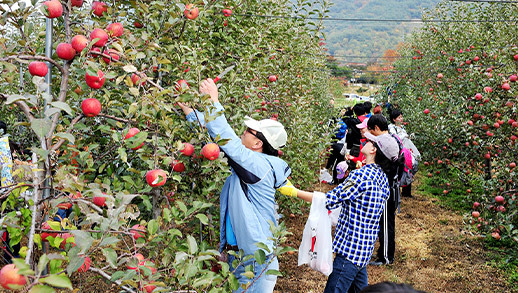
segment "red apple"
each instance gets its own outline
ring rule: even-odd
[[[178,160],[174,160],[171,164],[173,171],[177,172],[181,172],[185,171],[185,166],[182,162]]]
[[[492,88],[488,86],[484,87],[484,92],[489,93],[493,92],[492,91]]]
[[[125,139],[123,140],[128,139],[134,136],[141,131],[137,128],[130,128],[128,131],[128,132],[124,138]],[[132,148],[132,150],[137,150],[141,148],[144,144],[144,141],[142,144],[136,147]]]
[[[511,82],[516,82],[518,80],[518,76],[515,74],[514,74],[510,76],[509,79]]]
[[[94,40],[95,39],[100,39],[92,45],[100,47],[106,46],[108,39],[109,38],[107,33],[103,29],[97,28],[90,33],[90,41]]]
[[[120,37],[123,33],[123,25],[120,23],[112,23],[107,26],[106,31],[110,36],[115,37]]]
[[[442,73],[438,73],[437,76],[438,80],[439,79],[443,78],[443,74]]]
[[[214,160],[218,158],[219,156],[220,151],[219,146],[215,143],[207,143],[202,149],[202,154],[206,159],[210,160]]]
[[[48,71],[48,67],[46,63],[44,62],[36,61],[34,61],[30,63],[28,67],[30,75],[37,76],[43,77],[47,75]]]
[[[85,78],[87,85],[93,89],[98,89],[102,87],[105,82],[105,80],[104,73],[100,70],[98,70],[97,75],[98,76],[92,75],[92,76],[87,73],[86,72]]]
[[[429,114],[430,110],[428,109],[426,109],[422,112],[425,114]]]
[[[133,237],[136,241],[137,239],[145,237],[145,236],[146,227],[142,225],[138,224],[136,224],[131,227],[130,231],[133,236]],[[138,230],[143,230],[141,231]]]
[[[106,197],[96,196],[94,196],[93,199],[93,203],[98,206],[101,207],[105,207],[106,205]]]
[[[192,156],[192,155],[194,152],[194,146],[192,144],[188,143],[184,143],[183,146],[184,146],[182,150],[179,151],[185,156]]]
[[[473,205],[473,209],[475,209],[480,206],[480,203],[478,202],[474,202]]]
[[[167,175],[166,172],[160,169],[153,169],[155,170],[151,170],[146,173],[146,182],[152,187],[156,187],[161,186],[165,184],[167,179]]]
[[[25,276],[18,274],[18,268],[13,264],[9,264],[5,266],[0,270],[0,285],[5,289],[16,290],[20,289],[24,287],[26,283],[26,279]]]
[[[228,9],[223,9],[222,12],[225,17],[227,17],[231,16],[232,12],[232,10]]]
[[[126,265],[127,269],[133,270],[137,271],[140,263],[141,262],[146,258],[142,255],[143,254],[138,253],[134,256],[138,261],[136,266],[132,266],[128,264]]]
[[[76,245],[75,242],[75,238],[73,234],[69,233],[62,233],[62,234],[58,236],[64,239],[63,240],[60,245],[61,250],[62,249],[65,249],[67,244],[70,244],[72,248],[73,247]],[[67,242],[67,238],[68,239],[70,238],[72,239]]]
[[[187,5],[186,6],[184,12],[185,17],[192,20],[197,18],[199,14],[199,9],[196,7],[194,7],[194,4],[189,4]]]
[[[71,60],[75,57],[76,53],[75,49],[73,48],[71,44],[67,43],[60,43],[56,48],[56,53],[59,58],[66,60]]]
[[[518,54],[517,54],[513,56],[513,59],[516,61],[518,61]]]
[[[92,4],[92,8],[93,14],[100,17],[101,16],[106,12],[108,7],[105,2],[94,1]]]
[[[181,92],[182,92],[188,89],[189,87],[189,85],[187,81],[182,79],[177,81],[175,87],[176,91]]]
[[[45,1],[42,5],[46,6],[46,15],[47,17],[52,19],[53,18],[61,17],[63,13],[63,7],[60,1],[58,0],[53,0],[49,1]]]
[[[501,239],[501,237],[499,233],[497,232],[493,232],[491,235],[494,239],[499,240]]]
[[[503,203],[504,201],[504,197],[499,195],[500,196],[496,196],[495,198],[495,202],[498,203]]]
[[[144,25],[141,23],[137,21],[133,21],[135,22],[133,23],[136,28],[142,28]]]
[[[476,211],[474,211],[473,210],[472,215],[474,218],[478,218],[480,216],[480,212]]]
[[[271,82],[275,82],[277,80],[277,76],[275,75],[270,75],[268,78],[269,81]]]
[[[502,85],[502,89],[507,91],[510,90],[510,86],[509,83],[505,83]]]
[[[146,80],[147,76],[145,73],[138,73],[140,74],[133,73],[131,77],[131,79],[134,85],[145,85],[146,83],[145,78]],[[142,78],[143,80],[140,79]]]
[[[84,256],[84,262],[78,270],[78,272],[84,272],[88,271],[90,267],[91,261],[90,257],[86,256],[85,258]]]
[[[154,292],[153,291],[156,287],[156,286],[149,283],[144,285],[143,284],[143,289],[148,293]]]
[[[108,55],[112,58],[108,58],[103,56],[103,61],[104,59],[105,63],[109,64],[112,60],[116,62],[119,61],[120,57],[119,52],[114,49],[104,50],[104,55]]]
[[[55,238],[57,235],[57,233],[42,232],[40,236],[42,241],[49,241],[46,239],[50,236]],[[49,224],[47,223],[49,222],[44,222],[41,227],[43,229],[49,230],[53,230]]]
[[[491,154],[490,153],[486,153],[484,156],[485,159],[490,159],[491,158]]]
[[[82,101],[81,108],[83,112],[83,114],[87,117],[92,117],[96,116],[100,113],[102,106],[101,108],[101,103],[95,98],[89,98]]]
[[[512,169],[516,167],[516,163],[514,162],[512,162],[509,164],[509,168],[510,168]]]
[[[71,3],[72,7],[82,7],[83,1],[84,0],[71,0]]]
[[[71,44],[75,51],[78,53],[82,52],[87,46],[89,42],[87,38],[85,36],[81,35],[77,35],[72,38]]]

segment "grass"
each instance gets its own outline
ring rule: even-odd
[[[438,199],[438,204],[451,210],[458,212],[462,214],[466,214],[470,212],[472,208],[472,199],[467,196],[465,186],[460,182],[455,182],[452,178],[457,178],[454,170],[447,174],[438,176],[427,177],[428,170],[424,167],[418,174],[420,183],[419,188],[423,193],[423,195]],[[518,244],[510,239],[498,241],[490,237],[486,237],[483,244],[487,252],[487,256],[492,260],[491,265],[497,268],[503,272],[507,278],[507,282],[514,291],[518,292]],[[439,220],[440,224],[447,225],[447,221]],[[448,194],[444,194],[444,190],[448,190]],[[449,188],[446,183],[450,184]]]

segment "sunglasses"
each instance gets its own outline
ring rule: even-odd
[[[249,133],[251,134],[255,137],[259,139],[260,139],[257,135],[257,130],[256,133],[252,132],[252,129],[250,128],[248,128],[244,131]]]

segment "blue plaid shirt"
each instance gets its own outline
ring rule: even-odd
[[[368,164],[361,168],[351,171],[345,182],[327,193],[326,208],[330,210],[337,208],[341,206],[342,208],[338,221],[333,242],[333,249],[335,253],[342,255],[351,262],[360,267],[366,266],[370,260],[378,234],[380,217],[385,203],[390,194],[387,176],[378,164]]]

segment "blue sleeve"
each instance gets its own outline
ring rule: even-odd
[[[216,102],[212,107],[208,107],[205,113],[197,112],[192,112],[187,115],[187,120],[196,123],[198,118],[202,126],[207,119],[206,113],[209,113],[209,118],[214,119],[205,124],[209,134],[212,138],[216,138],[219,134],[220,139],[228,140],[226,144],[219,146],[229,158],[229,163],[233,169],[238,169],[245,170],[248,172],[241,172],[237,170],[238,175],[242,175],[244,173],[248,173],[248,177],[253,174],[254,179],[250,178],[241,178],[247,183],[251,183],[262,177],[266,171],[270,170],[268,163],[263,164],[257,163],[264,160],[259,152],[255,152],[247,148],[242,144],[241,139],[230,126],[223,113],[224,109],[220,102]]]

